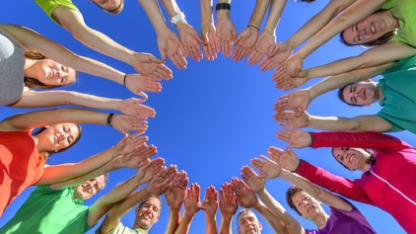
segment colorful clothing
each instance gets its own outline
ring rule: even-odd
[[[384,97],[378,103],[383,107],[377,114],[377,115],[391,124],[392,128],[390,132],[406,130],[416,133],[416,93],[413,88],[416,87],[416,55],[408,58],[400,60],[396,65],[385,71],[382,75],[384,78],[379,80],[378,84]]]
[[[83,201],[73,198],[73,188],[69,188],[57,191],[53,191],[46,185],[44,186],[39,186],[34,190],[26,201],[19,209],[13,218],[4,226],[0,230],[0,234],[16,234],[25,233],[72,234],[81,234],[86,232],[92,228],[87,225],[88,207],[83,205]]]
[[[4,32],[0,30],[0,94],[0,106],[9,105],[19,100],[22,94],[24,86],[24,68],[25,62],[24,49],[15,41],[11,38]]]
[[[305,230],[307,234],[352,234],[350,233],[359,234],[374,234],[376,233],[363,215],[359,211],[356,207],[349,202],[345,200],[346,202],[350,204],[353,209],[351,211],[347,211],[341,210],[330,206],[330,211],[331,213],[325,227],[320,229],[312,230]]]
[[[29,131],[15,131],[11,132],[0,132],[0,165],[2,172],[0,175],[0,189],[1,193],[0,206],[0,217],[7,207],[21,192],[30,186],[36,184],[43,174],[44,168],[44,161],[41,160],[35,143]]]
[[[52,13],[57,7],[66,7],[68,8],[79,12],[79,9],[73,4],[71,0],[35,0],[35,1],[54,22],[60,25],[60,23],[53,18]]]
[[[399,25],[399,29],[397,33],[390,41],[398,42],[409,45],[416,48],[416,15],[414,12],[416,8],[416,1],[412,0],[388,0],[382,7],[382,9],[389,10],[392,12],[393,16],[397,18]]]
[[[363,173],[361,178],[352,181],[342,177],[336,176],[320,168],[305,162],[301,162],[297,173],[308,179],[312,182],[331,191],[350,199],[376,206],[391,214],[408,233],[416,233],[416,228],[414,214],[416,214],[416,195],[414,186],[416,183],[416,151],[413,147],[397,138],[377,132],[324,132],[320,133],[312,133],[313,143],[312,148],[325,147],[352,147],[368,149],[373,149],[376,162],[370,169]]]
[[[139,228],[137,229],[132,229],[123,225],[121,222],[119,222],[116,228],[115,228],[111,231],[105,234],[147,234],[149,233],[145,231],[144,230]],[[103,234],[105,233],[101,233],[98,228],[95,232],[95,234]]]

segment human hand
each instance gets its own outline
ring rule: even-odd
[[[231,219],[235,214],[238,207],[235,195],[233,192],[232,185],[228,183],[224,183],[221,188],[220,191],[220,197],[219,206],[221,213],[224,218],[228,218]]]
[[[136,173],[135,177],[138,184],[143,184],[150,181],[153,177],[163,169],[163,164],[164,166],[165,161],[163,158],[159,157],[150,161],[150,165],[137,173]]]
[[[149,98],[148,97],[143,91],[148,92],[160,92],[162,88],[161,84],[159,82],[152,78],[146,77],[140,74],[128,74],[126,78],[125,79],[125,87],[126,87],[133,93],[137,95],[141,96],[145,99]]]
[[[299,72],[296,76],[294,75],[288,75],[276,80],[275,79],[276,84],[275,87],[282,90],[288,90],[299,87],[304,84],[311,78],[309,75],[309,70],[307,69],[308,70],[303,70]]]
[[[274,147],[269,147],[269,148],[267,152],[272,160],[278,163],[281,167],[281,168],[285,169],[289,171],[293,171],[297,169],[299,164],[300,163],[298,158],[294,152],[289,148],[286,148],[286,152],[278,148]]]
[[[177,69],[186,69],[187,62],[185,57],[186,57],[183,46],[182,46],[181,42],[175,33],[169,29],[165,29],[162,33],[158,35],[157,41],[159,49],[160,52],[162,57],[162,61],[166,61],[166,57],[167,55]]]
[[[131,135],[125,134],[124,137],[114,146],[115,151],[112,156],[112,157],[116,157],[132,152],[137,149],[138,149],[143,146],[145,146],[145,144],[148,140],[148,136],[139,136],[142,134],[138,133]]]
[[[231,184],[236,195],[236,199],[238,203],[241,207],[248,208],[253,208],[258,201],[258,200],[254,192],[243,182],[237,178],[233,178],[231,181]]]
[[[242,172],[241,176],[244,181],[254,193],[257,193],[263,190],[264,190],[265,185],[266,183],[266,179],[263,177],[258,176],[249,166],[243,166],[241,170]]]
[[[162,169],[157,173],[156,173],[144,189],[145,190],[150,194],[156,196],[157,196],[161,195],[165,193],[169,186],[169,184],[173,179],[177,171],[176,166],[177,165],[171,165],[168,167],[162,167]]]
[[[280,173],[281,173],[282,169],[277,163],[262,155],[260,157],[263,159],[255,158],[250,161],[250,164],[261,172],[261,173],[260,177],[264,177],[270,179],[274,179],[278,177],[279,177]]]
[[[203,55],[200,48],[199,44],[203,42],[194,28],[184,21],[180,21],[177,25],[177,26],[182,44],[185,51],[187,55],[191,57],[194,60],[198,62],[203,58]]]
[[[210,61],[214,61],[217,57],[217,53],[218,53],[220,48],[219,46],[219,42],[217,36],[215,25],[211,22],[209,23],[201,23],[201,37],[203,41],[203,51],[205,55],[205,58]]]
[[[184,216],[185,214],[185,213],[190,215],[192,216],[197,212],[199,211],[201,206],[200,201],[200,186],[196,183],[192,183],[190,188],[187,188],[185,193],[185,197],[183,202],[184,204]]]
[[[271,70],[275,68],[289,57],[293,50],[293,48],[291,48],[287,42],[280,42],[282,43],[275,44],[269,47],[267,56],[260,64],[260,70],[262,71]]]
[[[118,158],[117,158],[121,166],[121,167],[125,167],[133,169],[136,168],[140,167],[141,164],[149,158],[157,153],[157,149],[154,145],[146,146],[148,145],[144,145],[133,151]]]
[[[216,190],[215,187],[211,186],[209,187],[208,187],[205,194],[205,198],[203,202],[202,203],[200,208],[204,210],[206,215],[207,216],[211,218],[215,218],[219,203],[218,202],[218,195]]]
[[[232,55],[232,47],[234,43],[234,41],[236,37],[236,31],[234,25],[230,19],[228,13],[229,12],[218,12],[217,15],[217,31],[216,31],[219,42],[220,48],[222,52],[225,57],[228,57]]]
[[[187,176],[185,171],[177,172],[169,187],[165,194],[165,198],[166,202],[170,209],[177,210],[179,211],[185,196],[185,192],[189,181],[189,179]]]
[[[285,110],[291,110],[295,113],[295,117],[299,117],[308,107],[310,103],[312,100],[310,93],[311,92],[307,89],[303,90],[298,90],[286,95],[284,95],[278,98],[278,102],[275,103],[274,108],[277,112],[281,112]]]
[[[155,79],[163,79],[168,80],[172,78],[172,72],[167,66],[163,64],[161,60],[157,59],[156,57],[149,53],[144,53],[142,52],[138,53],[136,52],[132,54],[129,64],[134,67],[135,70],[139,73],[150,78]]]
[[[251,27],[247,27],[242,31],[240,32],[235,41],[235,48],[232,57],[234,61],[239,61],[243,58],[247,56],[253,48],[257,40],[259,32],[257,28]]]
[[[301,113],[300,117],[296,117],[294,112],[290,111],[277,111],[275,115],[274,116],[275,121],[276,121],[280,122],[278,126],[287,127],[300,128],[309,126],[310,118],[309,114],[305,111]]]
[[[292,54],[282,63],[280,63],[275,72],[273,75],[272,80],[276,81],[277,82],[282,79],[285,79],[286,76],[295,77],[297,77],[298,73],[302,70],[303,65],[303,61],[298,54]]]
[[[264,31],[262,32],[261,32],[253,48],[249,54],[248,63],[248,64],[253,65],[257,64],[263,57],[267,54],[269,47],[274,46],[276,38],[275,34],[268,31]]]
[[[310,146],[312,143],[312,139],[311,135],[307,132],[299,129],[282,129],[284,130],[279,130],[276,135],[277,138],[287,142],[291,144],[287,147],[294,148],[304,148]]]
[[[147,118],[139,116],[129,116],[121,114],[114,114],[110,125],[116,130],[124,134],[128,134],[129,131],[138,131],[139,135],[144,133],[147,129],[148,125],[147,124]]]
[[[154,109],[148,106],[144,105],[141,104],[145,102],[145,99],[129,98],[118,103],[117,108],[120,112],[126,115],[136,116],[151,117],[155,117],[156,113]]]

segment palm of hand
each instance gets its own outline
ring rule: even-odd
[[[199,200],[195,197],[189,197],[184,200],[184,209],[189,212],[191,213],[195,213],[199,210],[198,206]]]
[[[263,55],[266,54],[269,47],[275,44],[276,36],[273,34],[262,32],[258,38],[255,48],[255,49],[259,50],[257,51],[263,54]]]
[[[306,110],[310,103],[309,91],[305,90],[301,90],[299,91],[294,92],[290,94],[289,93],[288,101],[289,107],[294,111],[302,110],[302,111]]]
[[[235,200],[235,198],[229,198],[231,199],[222,200],[219,202],[220,210],[223,216],[229,217],[233,216],[236,212],[237,208],[237,204]]]
[[[185,195],[185,191],[178,187],[172,186],[166,191],[165,195],[166,201],[166,202],[169,207],[177,208],[181,208],[180,207],[183,201]]]
[[[261,178],[257,176],[251,176],[247,182],[247,184],[254,193],[257,193],[263,189],[265,185],[266,181],[264,178]]]
[[[233,41],[233,35],[235,35],[235,28],[231,20],[227,19],[222,19],[221,21],[219,18],[217,25],[217,37],[223,40]]]
[[[205,211],[206,213],[211,215],[215,215],[218,207],[218,201],[211,199],[207,199],[203,201],[203,206],[205,207]]]

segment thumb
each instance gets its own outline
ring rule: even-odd
[[[148,96],[144,93],[145,92],[139,91],[135,94],[138,95],[144,98],[144,99],[148,99]]]
[[[202,40],[203,40],[203,44],[206,45],[209,43],[208,32],[207,30],[206,32],[201,34]]]
[[[300,107],[296,107],[293,111],[294,111],[295,115],[296,118],[300,117],[304,111],[304,109],[303,111]]]
[[[164,62],[166,61],[166,51],[164,50],[160,50],[161,57],[162,57],[161,61]]]
[[[158,63],[162,63],[163,62],[154,56],[152,54],[149,58],[149,61],[152,62]]]
[[[271,45],[270,47],[269,45],[268,52],[268,56],[269,58],[274,56],[280,49],[277,45]]]

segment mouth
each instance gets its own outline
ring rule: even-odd
[[[354,154],[350,156],[348,160],[348,161],[352,164],[354,160],[356,157],[356,155]]]
[[[374,25],[375,24],[371,24],[371,31],[374,35],[376,33],[376,29]]]

